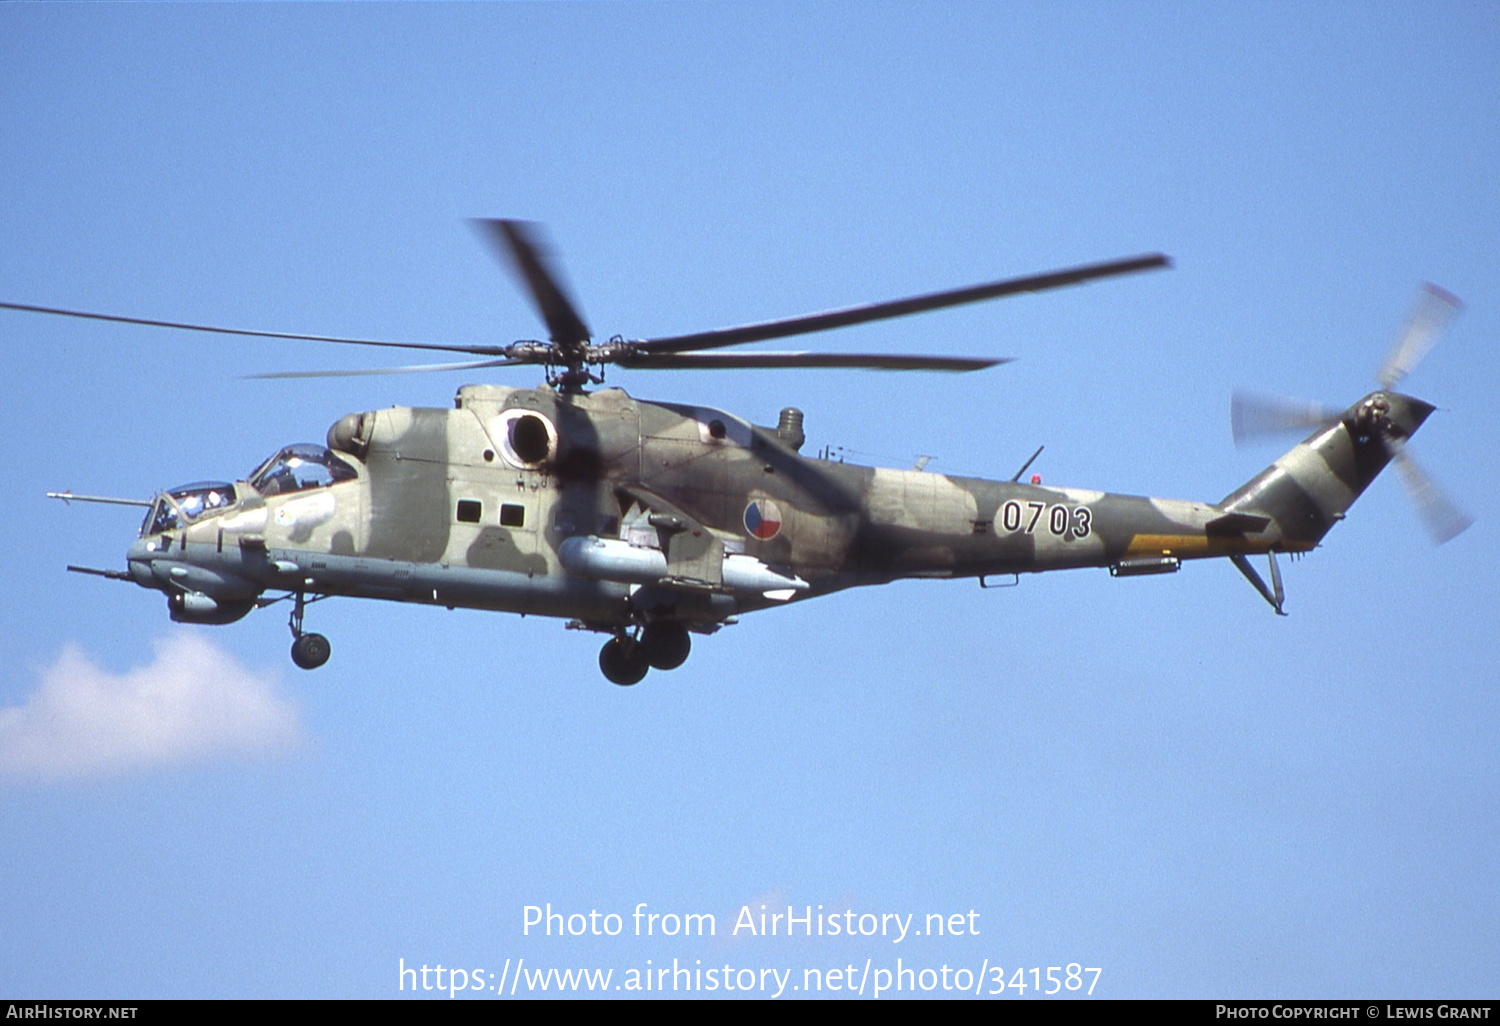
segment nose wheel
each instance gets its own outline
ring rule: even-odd
[[[320,667],[327,662],[331,654],[331,646],[327,638],[319,633],[303,632],[303,620],[306,602],[305,594],[295,593],[293,609],[289,619],[289,626],[294,638],[291,648],[291,658],[295,665],[304,670],[312,670]]]
[[[291,658],[298,667],[307,670],[315,669],[325,664],[331,656],[331,646],[326,637],[317,633],[305,633],[295,638],[291,650]]]

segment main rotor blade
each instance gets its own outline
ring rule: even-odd
[[[516,220],[472,219],[471,223],[487,237],[498,252],[511,263],[525,283],[543,320],[549,329],[551,341],[563,345],[582,344],[592,336],[561,283],[562,277],[556,268],[556,262],[540,227],[534,223]]]
[[[1024,292],[1036,292],[1102,278],[1169,266],[1169,259],[1160,253],[955,289],[913,297],[740,326],[645,340],[636,343],[637,352],[679,352],[715,348],[815,332],[981,301]]]
[[[522,365],[531,361],[512,359],[497,359],[493,360],[421,365],[410,365],[387,368],[369,368],[363,369],[266,373],[241,376],[247,380],[372,376],[395,374],[472,370]]]
[[[1441,545],[1460,534],[1473,523],[1473,518],[1448,496],[1408,453],[1404,445],[1388,442],[1398,473],[1434,544]]]
[[[1464,305],[1458,297],[1433,283],[1424,283],[1410,319],[1376,377],[1384,389],[1391,389],[1413,370],[1440,337],[1443,331]]]
[[[167,321],[12,303],[0,302],[0,308],[22,311],[110,322],[242,336],[312,341],[394,348],[431,350],[497,356],[506,352],[505,347],[477,345],[455,345],[374,340],[258,330]]]
[[[1307,431],[1332,424],[1341,418],[1343,410],[1310,402],[1236,391],[1232,396],[1231,411],[1231,424],[1235,445],[1243,445],[1261,436],[1298,431]]]
[[[621,366],[630,369],[807,369],[842,368],[907,371],[971,372],[1009,362],[1010,358],[977,358],[932,356],[790,352],[724,353],[677,353],[665,352],[627,356],[615,361]]]

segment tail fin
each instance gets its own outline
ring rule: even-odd
[[[1224,499],[1218,506],[1230,513],[1260,514],[1271,517],[1283,551],[1303,551],[1313,548],[1341,518],[1433,411],[1435,407],[1416,398],[1389,391],[1377,391],[1361,399]]]

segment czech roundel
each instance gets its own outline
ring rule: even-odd
[[[782,524],[782,513],[771,499],[758,499],[750,502],[746,507],[743,518],[746,529],[751,536],[760,540],[770,540],[778,534]]]

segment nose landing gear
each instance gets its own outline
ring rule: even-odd
[[[311,670],[323,666],[331,656],[331,645],[325,636],[317,633],[305,633],[302,628],[306,601],[304,593],[298,591],[294,597],[294,605],[289,620],[289,627],[294,638],[291,650],[291,657],[295,665],[304,670]]]

